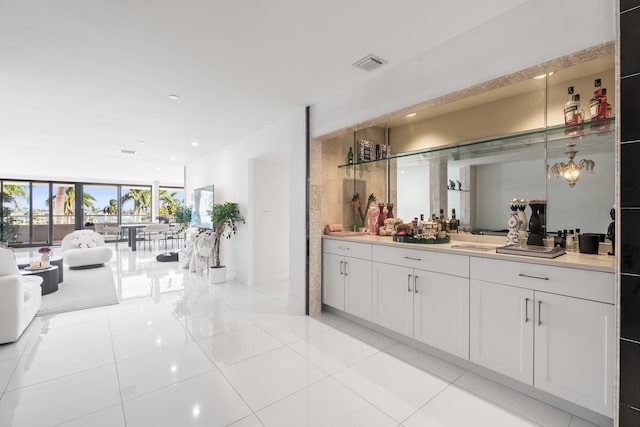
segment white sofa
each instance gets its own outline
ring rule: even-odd
[[[16,341],[27,327],[41,306],[41,288],[42,278],[34,275],[22,276],[19,271],[13,252],[7,249],[0,248],[0,344]]]
[[[71,269],[88,268],[100,266],[110,261],[112,257],[112,249],[106,246],[103,237],[99,234],[92,230],[76,230],[63,238],[61,245],[61,250],[63,258],[63,262],[68,265]]]

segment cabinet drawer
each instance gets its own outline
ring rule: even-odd
[[[371,244],[350,242],[348,241],[337,240],[323,239],[323,252],[331,253],[341,255],[364,259],[371,260]]]
[[[469,277],[469,258],[468,256],[421,250],[379,245],[373,245],[373,261],[396,265],[453,275],[463,277]]]
[[[473,279],[525,288],[581,298],[613,304],[615,287],[613,274],[586,270],[510,261],[471,257],[470,264],[470,277]]]

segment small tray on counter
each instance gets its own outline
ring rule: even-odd
[[[431,239],[417,238],[406,236],[393,236],[393,241],[398,242],[404,243],[427,244],[443,244],[450,243],[450,237]]]
[[[502,246],[496,248],[496,253],[510,254],[515,255],[527,256],[541,258],[553,259],[566,253],[566,249],[559,247],[548,247],[540,246],[527,245],[523,246]]]

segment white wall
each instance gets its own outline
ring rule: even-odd
[[[302,299],[305,293],[305,264],[306,258],[305,225],[306,163],[305,124],[305,110],[301,107],[286,117],[217,151],[205,155],[198,161],[188,164],[186,170],[186,194],[190,194],[193,189],[207,185],[214,184],[214,203],[229,201],[238,203],[241,213],[245,215],[247,224],[239,228],[238,234],[229,241],[225,241],[222,250],[223,263],[227,265],[231,274],[235,274],[238,280],[247,284],[255,281],[252,266],[261,265],[261,261],[253,258],[251,246],[253,241],[261,236],[260,230],[288,227],[290,236],[281,238],[269,237],[272,251],[289,257],[290,294]],[[256,200],[249,196],[251,192],[250,177],[250,166],[253,159],[258,159],[269,154],[276,156],[287,151],[289,160],[288,169],[289,181],[285,189],[283,177],[279,175],[273,181],[273,191],[281,191],[288,195],[289,205],[289,220],[282,222],[274,214],[266,220],[256,218]],[[269,187],[271,182],[267,181],[264,186]]]
[[[252,240],[250,245],[251,255],[249,285],[260,284],[289,279],[289,271],[290,203],[289,196],[289,150],[285,149],[249,160],[250,166],[249,196],[252,221],[248,224]],[[281,252],[286,249],[285,253]]]
[[[317,102],[312,108],[313,138],[450,93],[575,52],[615,39],[615,2],[608,0],[531,0],[493,20],[400,64],[389,64],[363,79],[361,84]]]

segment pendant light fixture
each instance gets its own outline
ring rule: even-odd
[[[580,177],[583,169],[592,174],[595,166],[595,162],[584,158],[577,163],[574,162],[575,155],[579,152],[574,150],[575,144],[568,144],[569,150],[565,153],[569,159],[568,163],[561,162],[553,164],[551,170],[555,177],[563,177],[568,183],[571,188],[573,188]]]

